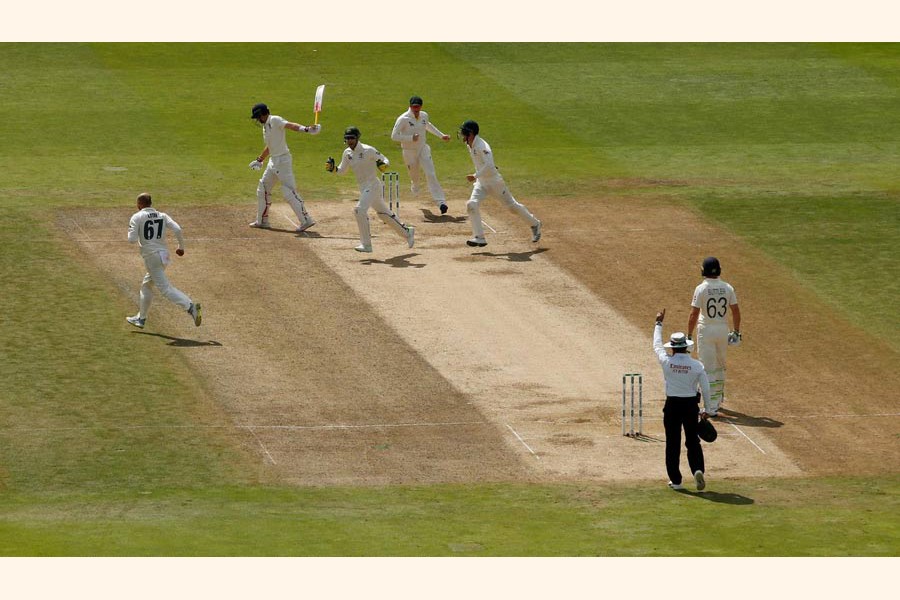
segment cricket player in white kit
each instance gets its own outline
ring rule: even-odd
[[[710,381],[711,397],[706,402],[706,410],[710,416],[718,416],[718,411],[724,400],[727,346],[740,344],[741,313],[733,286],[720,279],[721,269],[719,261],[714,257],[708,257],[703,261],[702,268],[703,282],[695,288],[691,304],[691,310],[688,321],[687,333],[691,338],[696,325],[698,331],[697,338],[699,359],[704,365]],[[729,333],[728,321],[729,312],[735,328]]]
[[[265,147],[263,151],[249,166],[252,170],[260,170],[265,160],[269,157],[269,162],[258,183],[257,192],[258,208],[256,221],[250,223],[250,227],[270,228],[269,215],[269,208],[271,204],[271,196],[276,180],[281,182],[284,196],[296,215],[300,224],[295,231],[302,232],[316,224],[306,210],[304,201],[297,191],[292,166],[292,157],[286,142],[285,129],[312,134],[319,134],[321,125],[306,126],[288,121],[279,116],[270,114],[267,104],[259,103],[252,107],[251,118],[262,125]]]
[[[165,238],[168,229],[172,231],[178,241],[177,256],[184,256],[184,241],[181,227],[168,215],[152,208],[152,199],[150,193],[141,193],[137,199],[138,212],[132,216],[129,223],[128,238],[129,243],[138,243],[147,271],[143,279],[140,294],[138,314],[132,317],[126,317],[127,322],[139,328],[144,328],[153,296],[153,286],[166,298],[186,311],[192,318],[196,326],[201,325],[201,307],[199,303],[195,303],[184,293],[170,284],[164,270],[171,260]]]
[[[388,159],[374,147],[359,142],[360,132],[357,127],[349,127],[345,130],[344,139],[347,146],[343,153],[340,164],[336,167],[333,157],[329,157],[326,163],[326,171],[344,174],[348,169],[353,171],[359,187],[360,197],[354,211],[360,234],[360,245],[354,248],[359,252],[372,252],[371,236],[368,218],[368,209],[373,206],[379,218],[408,243],[408,247],[412,248],[414,244],[414,227],[403,224],[384,201],[382,182],[379,177],[379,172],[384,172],[390,163]]]
[[[401,144],[403,160],[408,170],[411,182],[411,191],[417,197],[421,186],[422,173],[424,173],[430,193],[434,201],[438,206],[441,214],[445,214],[448,210],[444,192],[437,179],[430,146],[426,142],[426,135],[429,131],[446,142],[450,140],[450,136],[443,133],[430,121],[428,113],[421,110],[423,102],[422,98],[418,96],[412,96],[409,102],[410,108],[398,117],[394,125],[391,135],[392,140]]]
[[[498,199],[513,212],[519,215],[531,226],[532,242],[538,242],[541,237],[542,223],[525,206],[516,201],[509,191],[495,164],[490,145],[479,136],[479,126],[475,121],[467,120],[460,127],[459,136],[466,143],[475,168],[475,173],[467,176],[467,180],[475,183],[467,206],[467,210],[474,237],[466,241],[468,246],[483,247],[487,245],[480,209],[480,202],[491,195]]]

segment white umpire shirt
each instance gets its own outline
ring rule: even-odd
[[[270,115],[263,125],[263,133],[264,141],[269,150],[270,157],[275,157],[290,153],[286,142],[285,125],[289,122],[278,115]]]
[[[717,278],[705,278],[703,282],[696,287],[693,296],[691,306],[699,309],[699,324],[705,327],[720,326],[727,328],[728,324],[728,319],[727,315],[729,307],[738,303],[734,289],[731,285]]]
[[[337,174],[343,174],[349,167],[353,172],[361,190],[374,184],[380,184],[376,161],[381,159],[387,166],[391,162],[379,151],[374,147],[358,142],[355,149],[347,147],[343,152],[341,161],[337,169]]]
[[[403,149],[412,149],[419,148],[426,143],[426,131],[441,137],[445,135],[431,123],[427,112],[420,110],[418,120],[414,115],[411,109],[398,116],[391,134],[391,139],[396,142],[400,142]],[[412,140],[415,133],[419,136],[417,140]]]
[[[471,146],[468,149],[475,168],[475,174],[476,179],[484,181],[494,181],[503,179],[495,165],[491,147],[485,140],[476,135]]]
[[[128,238],[129,243],[139,243],[141,255],[145,257],[157,252],[169,253],[165,238],[167,229],[171,229],[178,241],[178,247],[183,249],[184,243],[182,231],[179,225],[165,213],[158,211],[151,207],[145,207],[132,216],[129,223]]]
[[[695,397],[699,388],[704,399],[710,399],[709,381],[703,364],[686,353],[675,353],[670,356],[663,345],[662,336],[662,323],[657,323],[654,330],[653,339],[653,348],[662,367],[665,383],[665,392],[667,397]]]

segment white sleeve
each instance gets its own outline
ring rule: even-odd
[[[429,120],[426,125],[426,130],[439,137],[443,137],[445,135]]]
[[[482,178],[488,175],[496,175],[498,172],[494,163],[492,152],[488,144],[482,142],[475,150],[481,164],[477,169],[475,173],[475,178]]]
[[[694,291],[693,297],[692,298],[691,307],[694,308],[701,308],[700,304],[699,303],[699,298],[700,286],[697,286]]]
[[[663,327],[661,323],[657,323],[654,328],[653,339],[653,348],[660,363],[664,364],[668,356],[663,345],[662,338],[662,329]]]
[[[178,242],[178,247],[184,249],[184,241],[182,229],[178,223],[172,219],[169,215],[164,213],[166,224],[172,231]]]
[[[405,119],[405,113],[398,117],[392,130],[391,139],[396,142],[408,142],[413,141],[413,134],[405,134],[401,133],[402,125]]]
[[[734,288],[730,284],[728,287],[728,299],[729,305],[737,305],[738,302]]]
[[[373,152],[376,163],[379,160],[383,161],[385,165],[390,165],[390,160],[379,151],[377,149],[373,148]]]
[[[128,235],[128,243],[137,243],[139,240],[139,233],[137,225],[137,219],[138,215],[136,214],[131,217],[129,224]]]
[[[346,151],[342,153],[341,162],[337,167],[335,172],[340,175],[344,174],[349,168],[349,162],[347,159],[348,155]]]

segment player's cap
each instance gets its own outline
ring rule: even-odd
[[[718,277],[721,273],[721,268],[718,259],[714,257],[706,257],[702,264],[702,275],[705,277]]]
[[[252,108],[251,119],[257,119],[261,116],[269,114],[269,109],[267,105],[263,103],[256,103]]]
[[[409,105],[412,106],[421,106],[423,105],[423,101],[421,97],[417,96],[412,96],[409,101]]]
[[[675,332],[670,337],[670,341],[664,344],[664,348],[671,348],[675,349],[682,348],[688,348],[693,346],[693,341],[688,339],[685,333],[681,332]]]

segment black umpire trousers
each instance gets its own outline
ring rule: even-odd
[[[664,426],[666,437],[665,455],[666,459],[666,468],[670,481],[675,484],[682,484],[682,476],[680,471],[681,433],[684,430],[688,461],[692,475],[696,470],[705,471],[704,459],[697,427],[699,419],[699,395],[688,397],[675,397],[667,396],[663,410],[664,414]]]

